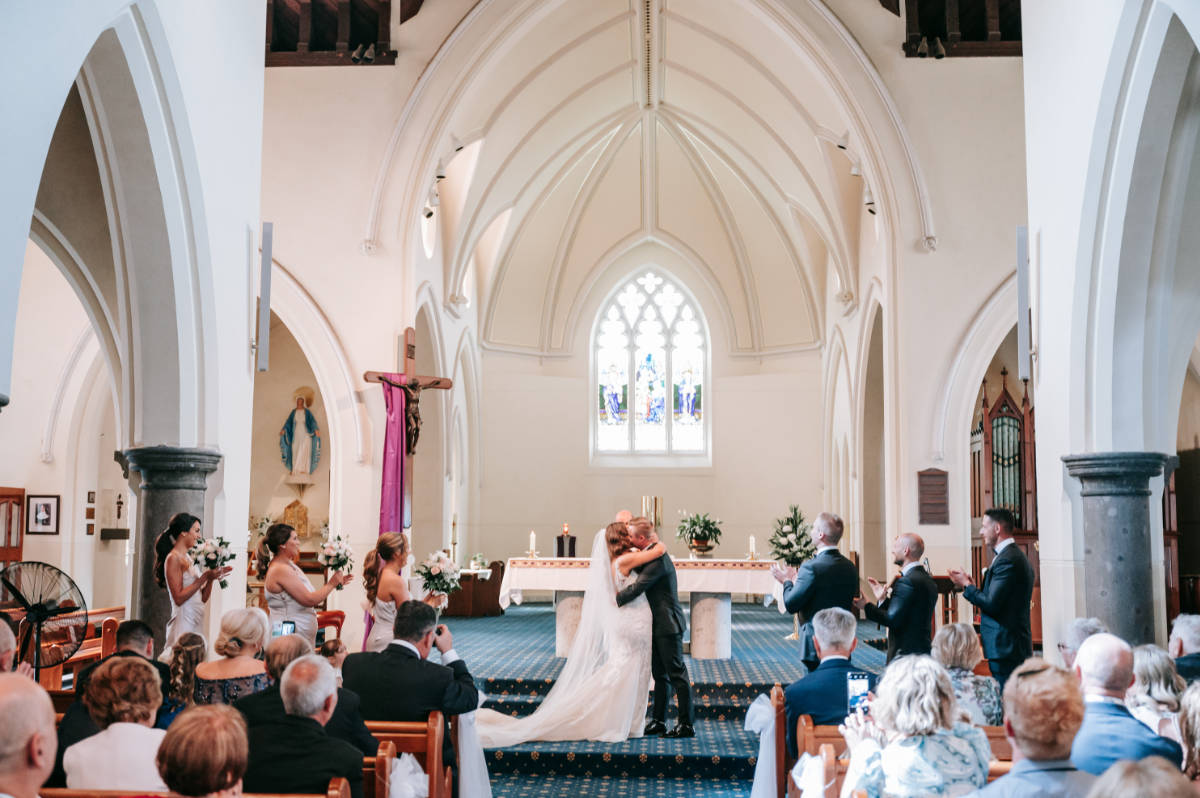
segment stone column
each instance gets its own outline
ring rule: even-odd
[[[167,446],[133,448],[116,452],[115,457],[138,494],[138,518],[133,534],[132,595],[133,606],[128,609],[127,617],[143,620],[151,626],[159,645],[164,640],[166,624],[171,615],[170,599],[166,591],[157,584],[153,575],[155,560],[154,544],[158,535],[166,528],[171,517],[180,512],[188,512],[204,520],[206,483],[208,475],[218,468],[222,457],[217,451]]]
[[[1068,474],[1079,480],[1081,487],[1084,551],[1084,589],[1086,613],[1104,621],[1113,633],[1134,645],[1155,642],[1155,610],[1150,533],[1151,527],[1150,478],[1161,474],[1168,457],[1163,454],[1147,452],[1103,452],[1063,456]]]

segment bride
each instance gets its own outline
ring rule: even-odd
[[[650,682],[651,632],[651,610],[644,594],[620,609],[615,600],[616,592],[637,579],[630,570],[663,555],[665,549],[660,542],[641,552],[632,547],[625,523],[615,522],[595,535],[579,627],[561,674],[534,714],[517,719],[488,709],[477,710],[476,721],[480,740],[485,748],[505,747],[531,740],[589,740],[615,742],[642,736]]]

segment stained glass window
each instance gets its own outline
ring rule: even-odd
[[[698,308],[668,277],[650,269],[631,278],[602,309],[594,343],[596,406],[596,451],[602,453],[678,453],[704,454],[707,442],[703,403],[706,384],[706,337]]]

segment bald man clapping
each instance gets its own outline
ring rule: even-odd
[[[891,585],[889,597],[887,587],[873,578],[868,577],[877,605],[860,596],[854,600],[856,608],[865,611],[868,618],[888,628],[888,662],[898,656],[914,654],[929,654],[931,649],[932,620],[938,596],[936,583],[920,562],[924,552],[924,542],[920,536],[911,533],[899,535],[892,543],[893,564],[901,568],[901,574]]]

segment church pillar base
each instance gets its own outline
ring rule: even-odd
[[[138,494],[138,516],[134,535],[132,574],[133,578],[132,604],[126,617],[141,619],[150,625],[159,644],[164,640],[166,625],[171,615],[170,599],[166,590],[158,586],[154,577],[155,554],[154,545],[157,536],[166,528],[171,517],[177,513],[186,512],[203,519],[207,476],[219,467],[222,455],[212,450],[166,446],[136,447],[115,453],[115,457]]]
[[[1168,457],[1163,454],[1148,452],[1104,452],[1063,456],[1068,474],[1080,481],[1084,548],[1084,597],[1086,614],[1102,619],[1113,633],[1134,645],[1155,642],[1155,599],[1151,553],[1150,479],[1161,474]]]

